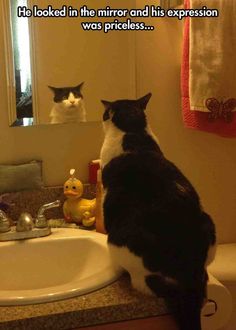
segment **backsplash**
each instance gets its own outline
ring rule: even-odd
[[[65,198],[63,192],[63,186],[59,187],[47,187],[40,190],[26,191],[11,193],[0,195],[0,200],[5,203],[10,204],[9,211],[8,209],[7,214],[13,221],[17,221],[19,217],[22,212],[28,212],[34,217],[35,217],[40,207],[44,204],[52,202],[58,199],[61,201],[61,206],[57,208],[53,208],[45,211],[46,219],[52,219],[50,218],[57,219],[64,218],[63,213],[63,205]],[[84,184],[84,192],[83,197],[86,198],[91,199],[96,197],[96,185],[88,184]]]

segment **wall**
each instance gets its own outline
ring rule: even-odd
[[[153,95],[149,106],[148,115],[154,131],[159,138],[161,146],[166,156],[177,164],[192,182],[200,194],[205,209],[213,216],[217,226],[219,242],[236,242],[236,236],[236,177],[235,173],[236,155],[236,140],[223,138],[207,133],[184,128],[181,116],[180,77],[182,34],[182,23],[178,20],[165,18],[153,19],[148,18],[147,22],[151,24],[155,23],[155,32],[137,32],[137,92],[139,96],[151,91]],[[147,2],[143,0],[137,0],[137,7],[142,8]]]

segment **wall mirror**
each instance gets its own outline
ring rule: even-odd
[[[17,6],[32,8],[36,5],[43,9],[51,5],[55,8],[61,9],[65,4],[78,10],[85,5],[84,1],[78,0],[58,0],[53,2],[44,0],[1,0],[1,9],[3,16],[7,79],[9,126],[23,126],[53,123],[50,116],[52,110],[55,93],[62,93],[62,90],[52,90],[48,86],[59,88],[66,87],[74,87],[74,93],[70,94],[72,98],[71,108],[76,106],[72,103],[81,97],[77,87],[84,81],[80,91],[83,95],[86,114],[86,121],[101,121],[101,108],[100,99],[112,100],[120,98],[135,98],[135,31],[112,31],[108,33],[101,31],[84,31],[81,26],[81,21],[95,21],[99,18],[64,17],[56,18],[17,17]],[[135,0],[86,0],[86,7],[96,9],[109,7],[114,8],[135,8]],[[60,97],[65,100],[65,96],[61,95]],[[110,18],[106,20],[114,20]]]

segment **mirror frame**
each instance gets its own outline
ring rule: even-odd
[[[0,0],[0,9],[3,13],[3,25],[5,56],[5,63],[7,83],[7,94],[8,112],[8,116],[9,126],[13,128],[12,124],[17,120],[16,105],[16,91],[15,74],[14,63],[13,46],[12,35],[10,5],[10,0]],[[29,37],[31,63],[30,66],[32,87],[32,91],[34,91],[32,94],[32,105],[34,121],[34,125],[37,125],[39,122],[38,102],[37,87],[37,68],[35,54],[34,50],[35,48],[35,31],[32,17],[28,19],[29,25]],[[27,0],[27,4],[29,8],[32,8],[32,0]]]

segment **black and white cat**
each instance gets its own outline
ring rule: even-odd
[[[54,124],[62,123],[79,122],[86,122],[86,114],[84,102],[83,97],[81,90],[84,83],[81,83],[80,85],[73,87],[65,87],[59,88],[48,86],[54,93],[54,104],[52,109],[50,113],[51,123]]]
[[[140,291],[166,297],[167,304],[173,311],[177,322],[181,330],[201,330],[200,314],[203,302],[206,297],[206,286],[208,277],[206,267],[214,258],[215,250],[215,227],[209,215],[202,210],[198,195],[192,185],[176,166],[165,158],[151,129],[147,123],[145,109],[152,94],[149,94],[137,100],[119,100],[114,102],[102,101],[105,107],[103,118],[105,137],[101,152],[102,181],[104,188],[103,210],[105,227],[108,234],[108,244],[113,261],[120,265],[129,272],[133,287]]]

